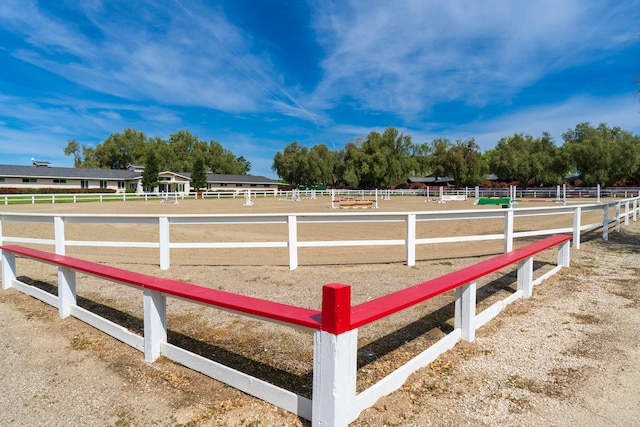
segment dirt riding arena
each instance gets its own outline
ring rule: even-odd
[[[353,425],[563,425],[568,423],[640,425],[638,383],[640,363],[635,332],[640,325],[637,256],[640,251],[640,226],[633,222],[603,243],[600,231],[584,235],[581,250],[572,251],[572,266],[535,288],[533,299],[515,303],[479,331],[475,343],[463,343],[411,377],[405,386],[363,413]],[[0,402],[0,424],[18,425],[304,425],[308,422],[164,359],[146,365],[140,353],[74,319],[59,320],[55,309],[12,290],[0,292],[0,357],[5,365],[0,380],[5,386]],[[287,249],[173,249],[170,270],[159,271],[157,249],[68,247],[66,254],[123,268],[319,310],[322,284],[339,282],[351,285],[354,305],[474,263],[503,251],[503,241],[418,246],[415,267],[405,266],[405,247],[300,248],[298,270],[289,271]],[[174,300],[168,307],[169,341],[309,397],[313,348],[311,334]],[[444,211],[497,208],[473,205],[473,201],[428,202],[422,197],[397,197],[378,201],[379,209],[332,210],[329,196],[297,202],[258,197],[247,207],[242,199],[179,200],[176,205],[150,201],[0,206],[1,212],[101,213],[110,215],[147,214],[214,214]],[[407,361],[452,329],[452,296],[446,294],[359,330],[358,390],[362,390]],[[82,275],[78,277],[78,303],[132,330],[141,329],[142,297],[134,290]],[[287,225],[239,225],[171,225],[171,241],[240,241],[281,240]],[[403,239],[406,231],[404,223],[298,224],[298,240]],[[120,224],[67,224],[66,240],[157,241],[157,226]],[[420,222],[417,238],[503,232],[502,220]],[[495,274],[478,283],[479,310],[514,291],[513,277]],[[55,268],[20,259],[18,270],[24,280],[55,292]],[[53,238],[52,224],[4,222],[3,235]],[[569,214],[516,219],[515,231],[539,228],[542,217],[546,229],[572,226]],[[555,262],[555,252],[536,259],[538,272]],[[555,202],[523,201],[517,207],[558,206]],[[585,214],[582,223],[597,222],[597,214]]]

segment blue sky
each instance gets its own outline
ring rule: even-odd
[[[602,123],[640,133],[640,103],[636,78],[640,77],[640,0],[611,1],[581,0],[354,1],[236,0],[212,2],[184,0],[153,1],[81,0],[56,1],[4,0],[0,1],[0,163],[29,165],[32,157],[59,166],[73,166],[73,160],[62,152],[71,138],[93,147],[111,134],[133,127],[151,137],[166,138],[184,128],[206,141],[214,140],[252,162],[252,174],[276,178],[271,166],[274,155],[292,141],[309,146],[324,143],[336,150],[372,131],[394,126],[420,143],[439,138],[458,139],[475,138],[482,151],[493,148],[501,137],[522,132],[537,136],[548,130],[560,146],[562,133],[582,122]]]

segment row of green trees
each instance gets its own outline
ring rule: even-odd
[[[249,173],[252,164],[242,156],[237,156],[214,140],[208,142],[199,140],[197,136],[186,130],[182,130],[169,136],[168,140],[155,137],[149,138],[142,132],[132,129],[126,129],[122,132],[112,134],[101,143],[93,147],[79,144],[76,140],[69,141],[64,151],[65,155],[72,155],[74,159],[74,166],[78,168],[93,168],[126,169],[129,164],[157,165],[158,170],[169,170],[179,172],[192,172],[197,169],[196,162],[201,162],[201,170],[209,170],[213,173],[242,175]]]
[[[623,184],[631,178],[640,176],[640,137],[617,127],[611,128],[604,124],[594,127],[587,123],[582,123],[562,134],[564,144],[558,147],[548,132],[537,138],[522,133],[500,139],[494,148],[482,153],[473,138],[452,142],[446,139],[436,139],[429,143],[415,144],[409,135],[404,135],[391,126],[382,133],[371,132],[366,138],[347,143],[343,149],[330,151],[324,143],[308,148],[293,141],[274,157],[272,169],[289,184],[311,186],[322,184],[347,186],[355,188],[385,187],[405,183],[409,176],[427,176],[432,174],[452,177],[458,186],[481,185],[489,173],[526,187],[562,184],[568,175],[579,174],[583,184],[589,186]]]

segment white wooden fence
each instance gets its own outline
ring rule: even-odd
[[[14,288],[58,308],[61,319],[73,316],[143,352],[146,361],[152,362],[162,355],[193,369],[312,421],[314,427],[345,427],[381,397],[398,389],[414,371],[430,363],[461,340],[474,341],[476,330],[499,314],[506,306],[517,299],[530,297],[534,286],[569,265],[569,236],[556,235],[463,269],[357,305],[352,306],[350,286],[342,284],[323,285],[322,311],[287,305],[166,279],[161,279],[82,260],[14,245],[4,245],[2,252],[2,289]],[[192,352],[168,342],[167,296],[182,300],[311,331],[314,336],[314,358],[312,400]],[[455,293],[454,330],[365,390],[357,394],[356,383],[359,328],[453,289]],[[143,336],[77,305],[76,271],[109,280],[117,284],[132,286],[142,291],[144,318]],[[476,279],[517,263],[517,292],[477,313]],[[57,296],[19,280],[17,255],[57,266],[58,270]],[[557,267],[534,279],[533,256],[554,246],[558,250]]]
[[[523,208],[385,213],[377,212],[344,212],[277,214],[156,214],[133,215],[25,213],[0,212],[0,245],[12,243],[46,245],[54,246],[56,253],[64,255],[67,247],[110,247],[158,249],[160,269],[167,270],[171,264],[171,254],[173,250],[205,248],[218,249],[253,248],[288,248],[288,265],[292,270],[299,267],[298,248],[323,247],[399,246],[405,246],[407,266],[415,266],[417,246],[444,243],[503,240],[505,253],[512,250],[514,239],[563,233],[572,233],[574,248],[580,248],[581,232],[602,228],[602,239],[608,239],[609,227],[613,222],[616,231],[623,224],[628,224],[630,219],[637,220],[640,196],[612,202],[566,206]],[[171,225],[205,225],[260,224],[265,225],[286,224],[287,233],[280,240],[262,241],[230,241],[200,242],[176,241],[171,234]],[[376,224],[385,223],[406,223],[406,232],[393,239],[322,240],[298,240],[298,224],[322,224],[343,222]],[[70,240],[65,237],[65,224],[109,224],[158,225],[157,241],[110,241],[106,235],[104,240]],[[442,220],[463,221],[480,219],[499,219],[503,221],[503,233],[485,234],[423,238],[417,238],[417,223]],[[54,230],[54,239],[3,234],[3,224],[9,222],[29,222],[52,223]],[[544,228],[544,217],[550,215],[567,215],[573,218],[571,227],[550,229]],[[521,231],[514,229],[514,220],[521,217],[540,217],[540,229]],[[582,224],[583,213],[600,211],[602,219],[588,224]]]

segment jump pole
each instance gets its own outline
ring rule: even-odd
[[[253,204],[253,202],[251,200],[251,194],[250,190],[246,192],[245,193],[245,203],[242,205],[247,206],[252,206]]]

